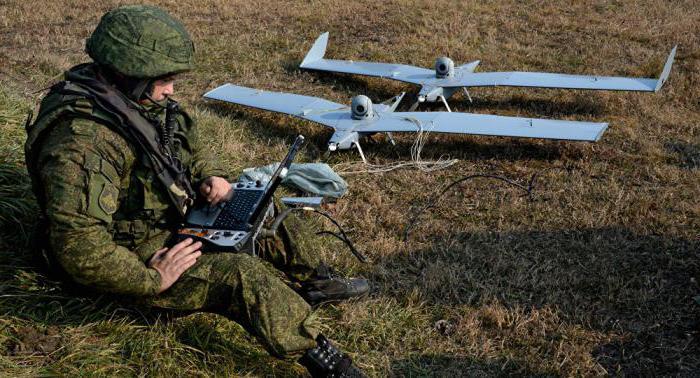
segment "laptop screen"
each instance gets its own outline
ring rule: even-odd
[[[298,135],[287,154],[275,171],[266,185],[263,195],[253,208],[253,210],[248,216],[249,223],[255,222],[262,211],[266,210],[266,205],[272,197],[277,187],[281,183],[282,179],[281,175],[284,170],[288,170],[301,146],[304,142],[304,138],[302,135]]]

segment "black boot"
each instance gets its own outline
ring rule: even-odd
[[[365,295],[370,289],[368,280],[359,278],[346,278],[338,276],[330,268],[322,263],[316,270],[316,275],[311,279],[301,283],[300,294],[306,301],[312,305],[316,305],[322,303],[327,302],[344,300]]]
[[[366,375],[358,368],[352,364],[352,359],[341,352],[327,339],[322,335],[318,335],[316,341],[318,346],[312,349],[307,350],[299,361],[300,364],[307,368],[313,378],[327,377],[330,378],[366,378]]]

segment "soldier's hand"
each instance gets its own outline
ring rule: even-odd
[[[163,248],[158,250],[149,261],[149,267],[156,269],[159,273],[161,277],[161,286],[159,290],[159,294],[166,290],[175,283],[182,273],[195,264],[197,258],[202,255],[200,249],[203,243],[199,242],[195,242],[190,238],[188,238],[170,248]]]
[[[214,176],[210,176],[203,181],[200,187],[200,192],[212,206],[216,205],[221,202],[230,200],[233,194],[233,190],[230,183],[225,178]]]

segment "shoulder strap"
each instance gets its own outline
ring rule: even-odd
[[[161,152],[156,128],[116,90],[103,83],[89,77],[73,75],[69,72],[65,77],[70,80],[59,83],[53,87],[42,103],[39,114],[33,124],[27,124],[28,139],[25,145],[25,153],[28,165],[32,170],[37,154],[37,146],[45,134],[57,120],[66,116],[87,118],[109,127],[124,137],[147,157],[149,165],[168,192],[171,201],[183,216],[195,196],[185,170],[180,161]],[[103,112],[96,112],[92,105]]]
[[[191,203],[194,192],[187,176],[186,171],[179,160],[170,155],[162,153],[157,130],[126,98],[113,88],[97,80],[90,78],[81,77],[80,81],[74,82],[90,93],[92,100],[121,120],[118,125],[123,129],[125,133],[131,136],[131,140],[142,150],[149,159],[155,174],[167,189],[171,199],[183,216]]]

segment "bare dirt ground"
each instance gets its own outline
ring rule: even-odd
[[[284,116],[202,101],[202,93],[224,83],[317,96],[347,104],[355,94],[365,94],[378,103],[404,90],[415,95],[417,88],[386,80],[299,71],[298,66],[314,39],[325,30],[330,32],[329,58],[406,63],[430,68],[437,56],[448,55],[458,64],[480,59],[482,71],[510,70],[657,77],[671,47],[680,45],[670,80],[658,94],[504,88],[471,90],[474,104],[457,95],[450,101],[454,111],[611,123],[601,141],[596,144],[502,138],[431,135],[422,153],[425,160],[447,155],[460,161],[447,170],[427,174],[413,169],[345,176],[351,189],[332,211],[351,231],[357,246],[371,258],[371,264],[356,263],[340,244],[324,238],[310,243],[344,272],[369,277],[376,285],[369,298],[322,308],[329,335],[373,376],[597,376],[697,376],[700,372],[699,324],[700,236],[700,3],[696,1],[495,2],[405,1],[363,2],[336,1],[270,2],[185,0],[155,2],[184,21],[196,41],[198,67],[178,82],[178,97],[199,121],[202,133],[234,176],[243,168],[279,160],[296,134],[303,133],[311,140],[300,160],[323,161],[340,168],[360,160],[355,151],[322,156],[328,129]],[[28,234],[36,214],[23,168],[24,117],[43,93],[69,67],[87,60],[83,44],[103,13],[124,1],[0,1],[0,249],[0,376],[76,375],[293,376],[303,374],[298,365],[272,358],[235,323],[207,313],[178,318],[123,304],[120,299],[77,292],[47,277],[33,262]],[[476,172],[503,175],[524,184],[537,175],[531,195],[497,181],[477,178],[455,186],[429,212],[417,215],[416,210],[452,181]],[[369,160],[378,164],[408,159],[414,135],[399,135],[395,149],[382,139],[364,144]],[[417,218],[405,241],[406,226]]]

